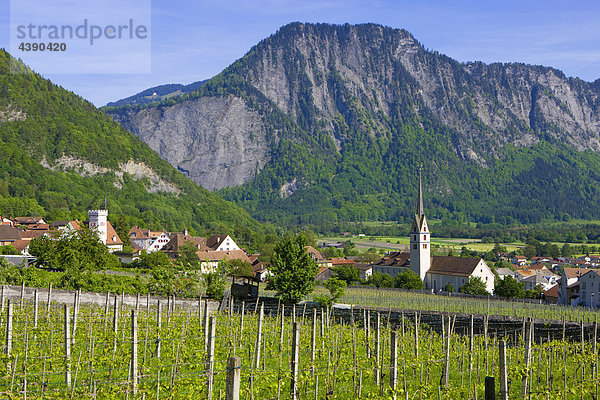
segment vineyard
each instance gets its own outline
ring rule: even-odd
[[[198,299],[193,306],[179,307],[171,300],[138,299],[134,305],[126,305],[121,296],[107,296],[104,304],[80,304],[78,295],[74,294],[71,304],[44,301],[36,294],[33,299],[2,299],[1,334],[3,353],[0,369],[0,397],[7,398],[224,399],[228,359],[233,356],[241,357],[239,399],[314,399],[387,398],[410,399],[484,399],[485,376],[495,376],[498,383],[504,375],[508,398],[554,399],[597,398],[598,386],[597,324],[555,322],[518,318],[387,309],[343,308],[325,310],[308,305],[285,306],[271,299],[261,299],[255,302],[223,302],[218,310],[211,311],[216,304]]]

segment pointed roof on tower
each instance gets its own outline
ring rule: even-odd
[[[422,182],[422,178],[421,173],[422,169],[420,166],[419,171],[419,185],[417,205],[417,209],[412,223],[411,232],[421,232],[426,220],[424,211],[423,202]]]
[[[422,168],[419,168],[419,188],[418,195],[417,210],[416,214],[420,216],[424,215],[423,199],[422,192],[422,179],[421,174]]]

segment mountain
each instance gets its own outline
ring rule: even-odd
[[[170,230],[182,230],[186,227],[201,232],[212,229],[232,232],[264,231],[265,227],[254,220],[241,208],[196,185],[163,160],[143,142],[94,107],[91,103],[43,78],[12,57],[5,50],[0,50],[0,179],[0,214],[7,217],[37,215],[53,220],[87,219],[87,209],[101,207],[106,196],[110,219],[114,221],[119,218],[121,222],[118,228],[126,229],[126,225],[140,224],[151,227],[163,227]]]
[[[535,222],[546,219],[592,218],[599,213],[600,167],[600,79],[592,83],[568,77],[554,68],[513,63],[505,64],[461,63],[435,51],[425,49],[409,32],[373,24],[341,25],[291,23],[256,45],[244,56],[196,90],[154,106],[104,108],[105,112],[152,147],[165,159],[196,182],[247,208],[254,217],[289,224],[330,225],[336,221],[395,220],[409,219],[414,210],[418,165],[423,166],[426,207],[429,216],[459,222],[469,220],[506,223]]]
[[[187,85],[179,84],[168,84],[156,86],[145,90],[134,95],[114,102],[110,102],[105,106],[109,107],[132,106],[138,105],[159,104],[163,102],[171,97],[195,91],[204,84],[206,80],[198,81]]]

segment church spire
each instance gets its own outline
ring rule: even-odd
[[[422,167],[419,167],[419,190],[418,195],[417,210],[416,214],[420,216],[424,215],[423,199],[422,192],[422,180],[421,175]]]

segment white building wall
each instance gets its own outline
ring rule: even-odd
[[[430,234],[427,222],[423,215],[423,221],[419,232],[415,231],[410,233],[410,266],[411,270],[419,275],[424,282],[426,282],[426,275],[429,270],[431,265],[430,246]],[[417,226],[419,224],[413,224]]]
[[[226,251],[241,250],[241,248],[234,242],[232,238],[228,235],[223,241],[220,246],[215,250],[218,251]]]
[[[105,245],[107,241],[107,222],[108,210],[88,210],[89,224],[89,228],[96,231],[98,233],[100,241]]]
[[[477,266],[471,275],[471,276],[476,277],[480,277],[486,285],[486,289],[490,294],[494,294],[495,282],[495,276],[492,271],[487,265],[484,260],[480,260],[479,264]]]

